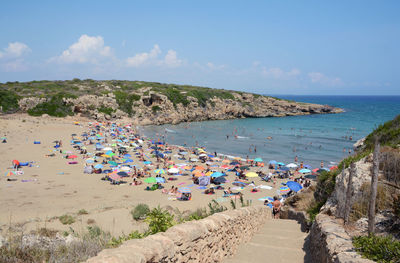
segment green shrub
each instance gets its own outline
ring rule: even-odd
[[[198,209],[191,213],[189,216],[187,221],[198,220],[202,219],[208,216],[206,209],[204,209],[198,208]]]
[[[131,116],[135,113],[134,112],[132,109],[134,100],[135,101],[136,101],[140,100],[141,96],[136,94],[129,94],[125,92],[121,91],[115,91],[114,93],[115,97],[120,109],[125,112],[129,114],[129,116]]]
[[[396,240],[391,236],[379,236],[371,235],[369,236],[359,236],[353,238],[353,244],[358,252],[364,257],[375,261],[383,263],[400,262],[400,242]]]
[[[62,224],[67,225],[68,223],[68,225],[73,223],[75,222],[75,218],[70,215],[62,215],[64,216],[60,216],[59,219]]]
[[[307,212],[309,216],[311,222],[312,222],[316,219],[315,218],[318,214],[321,208],[325,203],[326,202],[318,202],[314,203],[308,210],[307,208]]]
[[[159,111],[160,110],[162,109],[158,106],[156,105],[154,106],[152,106],[152,112],[155,113]]]
[[[209,214],[211,215],[217,213],[222,212],[228,209],[224,206],[221,206],[216,200],[212,200],[208,205],[209,209],[210,209],[210,213]]]
[[[169,100],[173,103],[174,106],[181,103],[185,106],[186,106],[190,103],[189,102],[187,99],[186,95],[182,94],[178,89],[169,87],[162,90],[162,93],[167,96]]]
[[[145,237],[149,235],[150,234],[149,232],[141,233],[136,230],[127,235],[123,235],[117,238],[113,237],[111,239],[108,243],[108,247],[117,247],[123,243],[125,241],[131,240],[134,239],[140,239]]]
[[[4,113],[9,113],[16,112],[19,108],[18,99],[19,101],[20,96],[19,96],[14,92],[12,91],[0,90],[0,106],[2,110],[0,110]]]
[[[114,112],[116,111],[112,109],[114,108],[109,107],[105,107],[103,104],[99,109],[98,107],[98,111],[108,115],[110,115]]]
[[[82,209],[78,211],[78,215],[85,215],[89,213],[84,209]]]
[[[46,101],[42,103],[40,103],[33,108],[28,110],[28,114],[32,116],[40,116],[44,114],[47,114],[51,116],[58,117],[65,117],[69,115],[70,116],[75,115],[72,111],[72,104],[64,102],[63,98],[74,98],[74,96],[70,94],[60,93],[57,94],[52,96]]]
[[[150,211],[150,209],[148,205],[146,204],[139,204],[135,206],[135,207],[131,212],[131,214],[134,220],[144,219],[146,216]]]
[[[174,216],[172,215],[167,211],[162,209],[158,206],[157,208],[153,208],[147,216],[145,220],[149,225],[149,230],[151,234],[154,234],[160,232],[165,232],[166,230],[174,225]]]

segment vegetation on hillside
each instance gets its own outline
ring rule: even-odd
[[[101,96],[113,93],[120,109],[125,112],[130,116],[135,114],[134,106],[136,101],[139,101],[142,97],[154,92],[164,95],[173,103],[175,107],[180,104],[187,106],[190,101],[188,97],[195,97],[201,107],[205,107],[208,103],[215,106],[211,99],[215,98],[235,100],[234,93],[243,95],[243,92],[218,89],[213,89],[205,87],[186,85],[167,84],[163,83],[138,81],[114,80],[98,81],[90,79],[81,80],[76,78],[75,79],[62,81],[50,81],[46,80],[26,82],[14,82],[0,83],[0,105],[4,113],[14,112],[18,110],[18,100],[23,97],[31,97],[46,98],[48,101],[31,111],[31,115],[37,116],[46,113],[52,116],[57,116],[61,117],[72,114],[65,108],[58,112],[53,107],[56,102],[60,102],[59,98],[60,94],[64,94],[65,98],[70,97],[78,97],[84,95],[92,95]],[[263,97],[267,97],[259,94],[253,94],[254,98]],[[101,112],[106,111],[112,113],[106,109],[97,109]],[[56,96],[58,100],[52,98]]]
[[[62,93],[64,92],[60,92],[58,93],[53,95],[48,99],[44,102],[40,103],[33,108],[28,110],[28,114],[32,116],[40,116],[44,114],[47,114],[51,116],[58,117],[62,117],[71,116],[74,114],[72,110],[73,105],[64,101],[64,98],[74,98],[75,96],[70,94]]]
[[[381,236],[371,235],[369,236],[358,236],[353,238],[353,243],[357,251],[361,253],[363,257],[382,263],[400,262],[400,241],[396,240],[391,236]]]
[[[18,101],[20,97],[19,95],[12,91],[0,90],[0,105],[1,109],[0,112],[7,113],[11,113],[17,111],[19,108]]]

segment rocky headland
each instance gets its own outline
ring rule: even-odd
[[[300,115],[338,113],[343,110],[330,106],[290,101],[262,95],[236,91],[221,90],[191,86],[132,81],[105,81],[83,80],[74,79],[70,81],[37,81],[22,83],[16,82],[0,84],[0,92],[7,94],[0,101],[1,111],[5,113],[10,112],[26,112],[34,116],[48,115],[62,117],[69,115],[80,115],[101,121],[115,119],[130,118],[136,125],[157,125],[170,123],[175,124],[183,122],[230,119],[252,117],[278,117]]]

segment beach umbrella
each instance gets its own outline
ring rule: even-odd
[[[263,162],[263,159],[259,158],[256,158],[255,157],[254,162]]]
[[[67,157],[69,158],[67,159],[74,159],[78,157],[75,155],[71,155]]]
[[[166,181],[164,178],[160,177],[156,177],[156,182],[159,183],[165,183]]]
[[[227,182],[226,181],[225,177],[221,177],[223,176],[216,178],[212,181],[215,181],[213,182],[219,184],[223,183]]]
[[[131,157],[131,155],[130,154],[126,154],[122,157],[127,158]]]
[[[277,164],[277,161],[275,160],[271,160],[270,159],[269,164]]]
[[[230,160],[226,159],[221,162],[223,163],[230,163]]]
[[[337,166],[334,166],[330,167],[330,170],[333,170],[339,168]]]
[[[127,166],[123,166],[123,168],[122,166],[120,170],[125,171],[130,171],[131,169],[131,168]]]
[[[88,159],[87,158],[86,163],[94,163],[94,160],[92,159]]]
[[[279,192],[282,194],[286,194],[291,191],[289,187],[285,186],[279,188]]]
[[[102,164],[98,164],[94,166],[95,169],[99,169],[103,168],[103,165]]]
[[[150,161],[144,161],[143,163],[146,165],[153,163]]]
[[[146,183],[156,183],[157,181],[155,177],[149,177],[144,180]]]
[[[240,163],[236,161],[232,161],[231,163],[230,161],[230,165],[236,165],[240,164]]]
[[[117,173],[117,174],[122,177],[128,177],[129,176],[126,172],[122,171],[120,172]]]
[[[131,159],[127,159],[123,162],[125,163],[129,163],[134,161]]]
[[[280,170],[283,171],[288,171],[291,170],[287,167],[281,167]]]
[[[114,161],[108,161],[108,165],[109,164],[113,166],[117,166],[119,164]]]
[[[215,178],[223,176],[225,176],[225,174],[220,172],[215,172],[211,174],[211,177]]]
[[[223,165],[219,167],[222,169],[227,169],[231,167],[228,165]]]
[[[195,169],[198,170],[205,170],[205,168],[201,166],[196,166]]]
[[[188,187],[182,187],[178,189],[178,192],[183,193],[191,193],[191,189]]]
[[[9,171],[5,173],[5,177],[6,175],[7,177],[15,175],[15,172],[11,171]]]
[[[200,157],[207,157],[207,154],[203,153],[198,156]]]
[[[312,169],[312,167],[310,165],[306,164],[302,166],[307,169]]]
[[[291,168],[297,168],[298,166],[298,165],[294,163],[290,163],[286,165],[286,167]]]
[[[168,173],[174,174],[179,173],[179,169],[177,168],[170,168],[168,171]]]
[[[204,176],[205,175],[202,171],[196,170],[195,169],[192,173],[193,175],[197,177]]]
[[[258,174],[254,172],[249,172],[248,174],[247,172],[245,176],[248,177],[258,177]]]
[[[250,170],[249,166],[241,166],[240,169],[243,170]]]
[[[108,178],[111,178],[113,180],[119,180],[122,178],[120,176],[114,173],[112,174],[107,175],[110,177]]]
[[[308,169],[303,169],[299,170],[299,172],[304,174],[307,173],[311,173],[312,171]]]
[[[105,151],[112,151],[112,148],[110,147],[106,147],[101,150]]]
[[[157,169],[153,171],[157,174],[165,174],[165,170],[163,169]]]
[[[290,188],[292,191],[296,192],[300,191],[303,187],[298,183],[293,181],[288,181],[286,184],[286,186]]]

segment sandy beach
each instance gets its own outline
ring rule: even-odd
[[[104,174],[84,174],[83,170],[86,163],[82,157],[70,143],[72,134],[80,135],[89,130],[88,126],[89,120],[77,117],[70,117],[61,119],[49,117],[31,117],[25,114],[1,116],[0,123],[1,136],[7,137],[7,143],[0,143],[0,169],[2,173],[0,180],[0,225],[2,232],[10,225],[18,226],[25,231],[35,230],[44,227],[61,231],[68,231],[70,227],[77,231],[83,231],[89,223],[97,225],[114,235],[118,235],[138,229],[142,231],[146,226],[133,220],[130,212],[134,206],[140,203],[144,203],[152,207],[156,206],[177,208],[182,212],[189,210],[193,211],[198,208],[205,208],[210,201],[214,199],[227,208],[231,208],[230,202],[231,198],[223,197],[223,190],[216,190],[214,195],[207,195],[193,183],[190,176],[178,176],[176,181],[168,181],[162,185],[168,190],[173,186],[183,187],[188,186],[192,189],[192,199],[188,201],[178,201],[163,193],[159,190],[153,191],[145,191],[146,183],[137,186],[129,185],[131,178],[124,178],[129,183],[112,186],[109,182],[101,180]],[[276,195],[281,182],[286,180],[277,180],[276,186],[271,182],[262,181],[260,177],[248,178],[257,185],[267,185],[273,188],[269,190],[261,189],[255,193],[251,192],[252,187],[245,187],[242,191],[245,201],[249,200],[254,204],[262,204],[259,198]],[[12,166],[13,159],[22,162],[32,162],[32,167],[22,167],[23,174],[6,176],[8,172],[13,171]],[[62,140],[63,144],[62,149],[78,156],[75,160],[78,164],[68,164],[68,158],[53,147],[56,140]],[[58,217],[68,213],[76,218],[76,222],[71,225],[62,225]],[[233,187],[232,183],[236,176],[228,171],[224,188]],[[265,174],[269,172],[268,168],[251,167],[251,171],[258,171],[262,169]],[[137,157],[132,157],[134,164],[143,167],[143,163]],[[175,158],[175,149],[171,155],[172,161],[179,163],[184,162]],[[77,215],[80,209],[86,210],[89,214]],[[150,150],[143,146],[145,155],[150,156]],[[156,166],[149,166],[154,177]],[[190,165],[206,165],[199,163],[190,163]],[[54,157],[45,156],[54,153]],[[133,150],[129,149],[128,153],[132,154]],[[156,158],[150,158],[154,163]],[[33,143],[40,140],[40,144]]]

